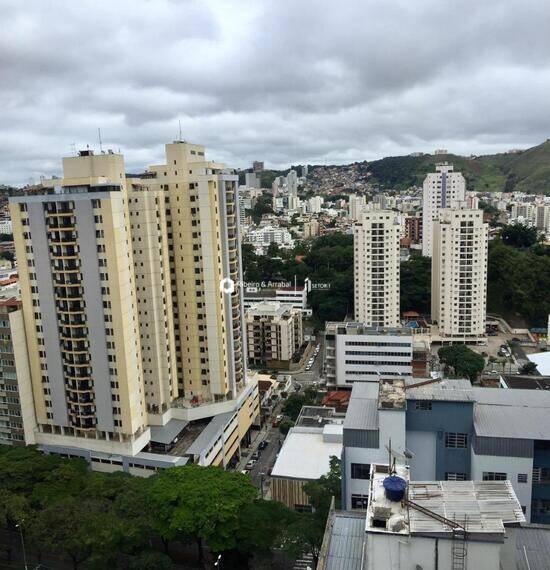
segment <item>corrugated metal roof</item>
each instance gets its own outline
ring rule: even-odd
[[[418,400],[459,401],[467,402],[476,400],[470,381],[466,379],[445,379],[438,382],[415,388],[408,387],[406,391],[407,399]],[[418,383],[418,379],[407,379],[407,385]]]
[[[547,570],[549,566],[550,556],[550,526],[524,525],[516,530],[516,558],[517,570]]]
[[[358,398],[354,398],[352,394],[344,422],[344,429],[378,429],[379,425],[378,410],[378,404],[377,400]]]
[[[334,512],[332,515],[332,524],[329,547],[326,561],[325,570],[361,570],[362,553],[363,547],[365,520],[365,514],[355,514],[343,512]]]
[[[232,411],[214,416],[210,422],[200,434],[193,442],[190,447],[186,450],[186,454],[199,456],[210,447],[213,442],[220,434],[235,413],[236,412]]]
[[[492,404],[504,406],[550,408],[550,392],[542,391],[536,391],[528,389],[511,389],[489,388],[477,388],[472,388],[476,401],[480,404]]]
[[[189,423],[189,422],[185,420],[171,419],[165,426],[151,426],[150,430],[151,434],[151,441],[164,444],[170,444]]]
[[[419,505],[446,518],[466,525],[469,533],[498,533],[504,531],[503,524],[518,523],[525,522],[525,518],[518,500],[509,481],[462,481],[458,482],[444,481],[434,482],[409,482],[409,499]],[[431,533],[436,532],[447,533],[451,532],[450,527],[443,523],[417,510],[409,508],[409,526],[411,533]]]
[[[529,406],[530,407],[507,405],[476,404],[474,411],[474,426],[475,432],[478,436],[520,439],[548,439],[550,435],[550,414],[548,408]]]

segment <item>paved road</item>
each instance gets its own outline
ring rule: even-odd
[[[317,343],[320,344],[320,351],[316,358],[312,367],[310,371],[305,371],[297,373],[292,373],[293,378],[296,382],[307,384],[312,382],[321,380],[323,366],[324,352],[324,340],[322,337],[318,339]]]

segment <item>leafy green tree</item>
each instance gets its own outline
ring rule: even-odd
[[[280,252],[279,247],[276,243],[271,243],[268,247],[266,252],[268,257],[276,257],[278,256]]]
[[[528,362],[523,365],[521,369],[521,373],[524,374],[529,375],[538,373],[537,372],[537,364],[533,362]]]
[[[341,487],[342,483],[341,464],[341,460],[335,456],[331,456],[329,472],[325,475],[321,476],[318,480],[309,482],[304,485],[304,491],[308,496],[309,502],[316,511],[321,511],[325,513],[325,519],[328,514],[333,496],[335,500],[335,507],[340,509],[341,499]]]
[[[429,314],[431,306],[431,258],[413,254],[408,261],[401,263],[400,272],[400,301],[401,311],[416,311],[422,314]]]
[[[216,467],[201,467],[194,465],[166,469],[154,476],[150,489],[152,505],[155,509],[158,528],[163,536],[183,536],[191,537],[196,541],[200,560],[202,561],[202,542],[206,542],[215,553],[235,548],[240,512],[257,497],[258,491],[249,478],[239,473],[228,472]]]
[[[154,551],[145,551],[130,559],[128,565],[129,570],[171,570],[174,566],[172,560],[165,554]]]
[[[269,556],[273,548],[281,545],[284,532],[287,526],[295,520],[296,514],[281,503],[274,501],[257,500],[244,507],[241,511],[237,534],[237,550],[250,554],[258,554],[262,556]]]
[[[452,344],[454,345],[442,346],[438,351],[439,360],[444,363],[448,368],[452,368],[457,376],[469,378],[472,381],[476,380],[480,372],[484,369],[485,363],[485,359],[479,354],[469,348],[464,344]]]
[[[501,231],[501,238],[504,244],[519,248],[527,248],[537,243],[538,237],[537,229],[520,223],[515,223],[504,226]]]
[[[271,194],[264,194],[258,198],[255,204],[251,210],[250,209],[250,214],[254,222],[254,223],[258,224],[261,220],[264,214],[269,214],[274,213],[272,206],[272,198]]]
[[[489,312],[496,313],[516,321],[523,320],[528,326],[545,326],[550,310],[550,296],[548,292],[550,288],[550,256],[546,254],[545,249],[539,246],[526,250],[504,245],[502,241],[496,240],[489,245],[488,268],[488,289],[487,296]]]
[[[295,423],[295,422],[289,419],[285,419],[280,422],[279,426],[279,430],[282,435],[286,436],[292,427],[294,427]]]
[[[118,522],[106,502],[80,497],[69,497],[49,505],[45,509],[38,511],[32,519],[26,522],[27,534],[31,544],[36,544],[40,549],[71,558],[73,569],[78,570],[82,563],[95,557],[96,561],[101,560],[105,563],[110,563],[116,555],[116,539],[118,528]]]
[[[303,406],[306,405],[313,405],[316,403],[318,396],[318,392],[314,389],[309,387],[301,393],[296,393],[289,395],[284,404],[282,410],[285,415],[293,421],[297,419]]]

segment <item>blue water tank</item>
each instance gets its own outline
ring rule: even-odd
[[[384,479],[383,484],[385,491],[386,498],[391,501],[396,502],[400,502],[403,498],[405,494],[407,483],[404,479],[396,475],[392,475]]]

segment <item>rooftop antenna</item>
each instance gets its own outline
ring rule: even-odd
[[[76,143],[74,142],[73,141],[70,145],[72,154],[75,156],[77,155],[76,148]]]
[[[98,137],[99,141],[100,153],[103,153],[102,142],[101,134],[101,130],[102,129],[98,128]]]
[[[181,143],[182,139],[182,132],[181,125],[181,121],[180,119],[178,120],[179,126],[179,140]]]

